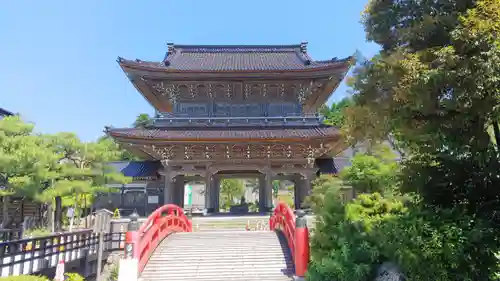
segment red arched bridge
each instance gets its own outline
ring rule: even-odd
[[[192,224],[181,208],[175,205],[164,205],[151,214],[145,222],[140,225],[136,218],[132,218],[126,236],[124,259],[120,261],[119,280],[141,280],[146,281],[167,280],[171,281],[180,280],[218,280],[222,281],[231,280],[290,280],[304,277],[309,260],[309,236],[304,211],[297,211],[297,220],[292,209],[282,201],[274,210],[269,220],[269,230],[261,231],[243,231],[192,232]]]

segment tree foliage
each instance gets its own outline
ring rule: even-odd
[[[379,145],[370,153],[357,153],[352,159],[351,165],[342,170],[339,177],[354,189],[356,193],[370,193],[375,192],[384,193],[395,189],[398,181],[399,164],[396,160],[397,156],[391,150],[387,145]]]
[[[361,195],[353,202],[345,203],[341,200],[342,190],[342,180],[332,176],[321,176],[314,184],[312,193],[307,199],[316,215],[316,223],[314,233],[311,239],[311,261],[308,271],[308,280],[323,281],[331,280],[348,281],[368,280],[374,264],[379,261],[379,254],[376,243],[374,243],[370,234],[379,221],[395,217],[405,211],[404,206],[398,201],[382,198],[379,194]]]
[[[0,182],[3,187],[1,191],[0,196],[21,195],[34,199],[39,195],[41,183],[48,181],[56,175],[58,155],[51,150],[49,144],[45,138],[38,135],[33,134],[34,125],[23,122],[17,115],[10,117],[6,117],[0,120]]]
[[[311,261],[307,274],[308,280],[321,281],[337,280],[345,281],[371,280],[379,264],[388,261],[396,262],[409,280],[423,281],[434,280],[446,281],[465,280],[490,280],[490,273],[497,268],[486,269],[471,261],[483,256],[482,262],[493,266],[496,262],[496,257],[489,254],[491,248],[480,246],[495,233],[482,222],[471,224],[472,216],[449,209],[428,209],[419,205],[418,196],[408,201],[402,201],[395,197],[385,197],[378,193],[361,194],[354,200],[344,203],[341,199],[342,182],[338,178],[330,176],[322,176],[315,183],[312,193],[308,198],[316,215],[316,225],[311,241]]]
[[[83,142],[73,133],[60,133],[49,137],[51,149],[57,154],[61,156],[58,161],[60,174],[52,180],[50,186],[42,195],[39,199],[46,202],[56,196],[74,196],[77,201],[79,195],[92,194],[103,191],[107,191],[106,183],[125,183],[129,181],[129,178],[107,166],[107,162],[111,161],[116,158],[120,152],[115,150],[111,150],[106,142],[87,143]]]
[[[239,200],[244,194],[245,188],[243,181],[239,179],[222,179],[220,183],[220,195],[223,203],[221,205],[228,207],[229,206],[235,202],[235,200]]]
[[[133,124],[133,127],[136,128],[145,128],[150,126],[153,124],[153,120],[149,114],[143,113],[141,114],[139,114]]]
[[[326,118],[325,123],[331,125],[335,126],[339,128],[343,127],[345,120],[345,110],[353,105],[353,100],[348,97],[341,99],[338,103],[333,103],[329,106],[325,104],[320,109],[320,113]]]
[[[479,205],[490,206],[489,215],[482,211],[489,220],[498,210],[492,209],[500,194],[497,190],[499,165],[487,129],[493,120],[498,120],[500,81],[500,44],[499,35],[500,5],[498,1],[485,0],[481,1],[445,1],[429,2],[371,1],[364,15],[364,22],[369,38],[380,44],[385,50],[359,71],[354,82],[356,107],[349,116],[351,128],[355,131],[368,127],[364,132],[392,132],[411,155],[406,163],[404,188],[417,190],[423,194],[425,202],[441,207],[462,206],[471,214],[476,214]],[[464,166],[472,169],[465,172]]]
[[[114,156],[110,161],[136,161],[143,160],[139,156],[135,155],[128,150],[123,148],[117,143],[110,137],[110,136],[106,135],[99,138],[97,142],[100,143],[104,143],[109,149],[118,152]],[[153,118],[149,114],[143,113],[138,115],[132,125],[135,128],[147,128],[153,124]]]
[[[381,45],[384,50],[370,62],[357,70],[353,84],[355,91],[354,100],[358,106],[351,116],[354,131],[370,128],[377,133],[391,131],[404,141],[405,147],[420,151],[433,151],[437,149],[455,150],[462,151],[465,145],[484,150],[488,147],[489,139],[485,129],[493,116],[498,116],[497,101],[499,88],[500,52],[497,36],[499,30],[496,21],[498,5],[497,1],[438,1],[434,2],[394,1],[371,1],[364,15],[364,22],[368,37]]]
[[[447,271],[434,274],[440,280],[487,280],[497,268],[494,253],[499,251],[498,237],[493,234],[500,224],[500,173],[498,153],[492,143],[488,128],[499,118],[500,80],[500,2],[495,0],[384,1],[372,0],[368,5],[362,19],[368,38],[383,47],[380,53],[355,71],[355,76],[351,83],[354,90],[353,100],[355,105],[346,110],[346,126],[350,138],[377,141],[388,135],[394,137],[398,146],[408,153],[402,163],[401,186],[403,191],[417,192],[420,196],[419,205],[429,212],[410,212],[414,219],[429,223],[437,238],[457,246],[467,258],[467,262],[448,260],[449,264],[438,263],[437,255],[445,255],[438,250],[429,257]],[[477,251],[472,245],[482,244],[483,251]],[[441,227],[434,226],[441,216]],[[414,264],[407,260],[402,266]],[[464,240],[456,243],[457,236]],[[455,219],[458,223],[447,223]],[[416,229],[425,232],[431,230]]]
[[[33,201],[51,204],[55,197],[66,197],[72,202],[76,202],[80,196],[92,195],[98,192],[107,190],[105,186],[106,182],[126,182],[130,180],[109,167],[105,164],[115,157],[118,152],[110,149],[106,143],[84,143],[75,135],[71,133],[62,133],[54,135],[33,134],[34,125],[23,122],[18,116],[4,118],[0,120],[0,180],[3,188],[0,192],[1,197],[14,196]],[[4,209],[4,215],[8,215]]]

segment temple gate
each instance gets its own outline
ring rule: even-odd
[[[323,124],[322,117],[317,114],[319,107],[324,104],[345,76],[353,61],[352,57],[319,61],[313,61],[307,52],[307,42],[296,45],[232,46],[179,45],[168,44],[168,51],[164,60],[156,62],[118,58],[118,63],[136,88],[157,111],[152,124],[145,128],[116,128],[106,127],[106,133],[127,149],[145,159],[161,162],[158,180],[163,188],[163,201],[158,205],[172,203],[182,206],[184,198],[184,184],[194,179],[205,182],[205,208],[208,213],[219,212],[219,200],[220,180],[225,177],[248,176],[259,178],[259,211],[269,211],[272,207],[272,181],[276,179],[287,179],[295,184],[295,206],[300,206],[311,189],[311,181],[317,176],[322,164],[334,165],[330,157],[344,149],[337,129]],[[334,171],[335,167],[325,168]]]

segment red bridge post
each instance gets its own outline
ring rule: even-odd
[[[294,256],[296,277],[300,278],[304,278],[307,270],[310,257],[309,254],[309,233],[307,225],[307,219],[303,210],[297,210],[296,212],[297,218],[296,216],[295,239],[295,251]]]

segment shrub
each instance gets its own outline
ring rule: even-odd
[[[119,272],[119,268],[118,264],[114,264],[111,269],[110,275],[108,279],[110,281],[117,281],[118,279]]]
[[[340,191],[344,182],[335,176],[329,175],[322,175],[312,183],[313,188],[311,194],[305,198],[304,203],[303,202],[304,207],[310,207],[315,213],[320,212],[325,205],[325,198],[328,198],[328,200],[336,199],[341,200],[341,195]]]
[[[64,280],[69,281],[85,281],[85,279],[80,275],[76,273],[66,273],[65,276],[66,274],[66,279]]]
[[[495,233],[489,228],[485,227],[485,223],[462,213],[444,209],[435,209],[428,208],[420,210],[416,208],[394,220],[388,220],[379,225],[374,237],[380,247],[383,259],[397,262],[410,280],[420,281],[433,280],[447,281],[464,280],[470,281],[481,280],[490,280],[498,269],[491,265],[496,265],[497,261],[490,245],[484,243],[485,240],[495,243]]]
[[[34,238],[47,236],[52,235],[52,233],[49,229],[45,228],[33,228],[35,229],[30,229],[25,231],[23,234],[24,237],[29,237]]]
[[[432,208],[420,208],[415,200],[406,203],[395,197],[384,197],[379,194],[361,194],[354,200],[346,204],[341,203],[332,185],[323,196],[323,206],[315,205],[317,217],[316,228],[311,240],[311,262],[308,272],[308,280],[321,281],[333,280],[342,281],[352,281],[369,280],[377,266],[384,262],[389,261],[397,263],[409,280],[416,281],[438,280],[445,281],[465,280],[469,281],[482,280],[492,280],[494,274],[497,269],[489,266],[498,262],[489,245],[485,245],[483,241],[494,241],[495,234],[481,222],[459,212]],[[481,259],[485,266],[476,267]],[[320,194],[310,196],[319,199]],[[313,193],[322,190],[316,188]]]
[[[312,260],[308,272],[308,280],[321,281],[325,280],[354,281],[364,280],[371,274],[373,266],[381,262],[381,250],[376,241],[376,227],[380,221],[392,219],[403,214],[406,210],[402,203],[394,199],[385,199],[379,194],[362,194],[351,202],[345,204],[341,201],[338,188],[331,187],[324,193],[323,206],[315,205],[314,210],[317,215],[315,231],[312,237],[311,246],[311,256]],[[314,194],[320,190],[316,189]],[[322,196],[316,193],[317,197]]]
[[[375,192],[384,193],[391,190],[398,184],[399,164],[396,160],[396,156],[387,145],[376,145],[372,151],[368,153],[357,153],[352,159],[351,165],[342,170],[340,174],[340,178],[350,185],[358,193],[370,193]]]

